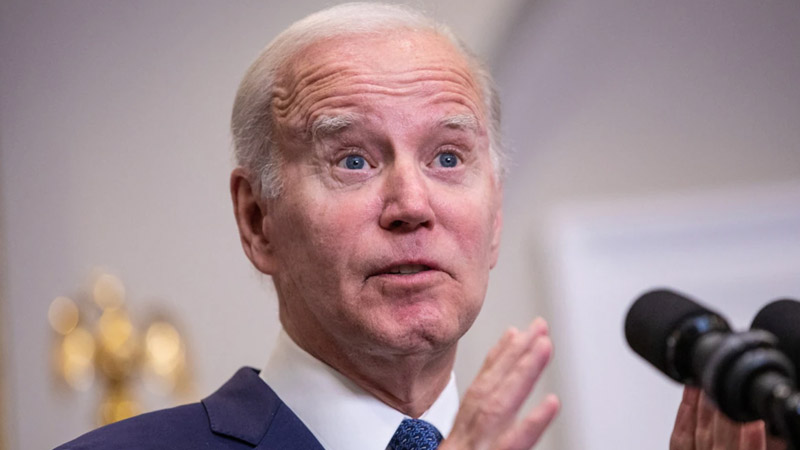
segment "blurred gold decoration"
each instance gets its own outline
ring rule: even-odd
[[[108,273],[101,273],[94,277],[88,298],[79,303],[67,297],[58,297],[53,300],[48,311],[48,319],[57,339],[54,355],[54,369],[58,376],[72,389],[85,392],[92,387],[96,378],[104,387],[98,411],[98,421],[101,426],[142,413],[142,408],[134,393],[134,386],[139,378],[153,391],[162,395],[181,394],[189,391],[189,381],[184,340],[174,325],[162,317],[151,320],[142,333],[136,328],[125,307],[125,288],[120,279]]]

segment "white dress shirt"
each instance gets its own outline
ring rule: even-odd
[[[260,376],[276,393],[285,404],[296,414],[326,450],[378,450],[385,449],[401,421],[408,417],[377,399],[335,370],[312,356],[298,346],[285,331],[281,330],[274,350],[265,368],[261,371]],[[454,377],[452,373],[449,382],[437,400],[420,418],[433,424],[446,437],[450,432],[458,407],[459,400]]]

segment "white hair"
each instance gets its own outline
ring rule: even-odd
[[[237,164],[246,168],[257,177],[261,184],[261,196],[265,198],[277,197],[282,189],[280,174],[281,158],[274,137],[274,120],[271,106],[277,71],[306,47],[316,42],[336,36],[383,33],[388,30],[403,29],[432,31],[446,38],[465,58],[475,79],[479,84],[486,114],[489,118],[488,131],[490,143],[490,155],[498,180],[503,179],[506,171],[506,157],[500,137],[500,112],[499,103],[490,73],[478,59],[452,32],[449,28],[416,10],[405,6],[363,2],[341,4],[315,13],[293,24],[279,35],[265,48],[248,69],[238,89],[233,108],[231,123],[235,156]]]

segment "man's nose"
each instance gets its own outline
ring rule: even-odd
[[[429,187],[424,175],[420,169],[412,164],[405,165],[393,165],[390,169],[383,186],[383,208],[380,218],[380,226],[385,229],[396,231],[412,231],[421,227],[432,228],[434,221],[434,212],[431,206]]]

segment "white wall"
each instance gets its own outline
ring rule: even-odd
[[[781,295],[800,297],[800,272],[789,275],[770,264],[776,275],[771,280],[753,271],[754,280],[731,277],[744,266],[755,243],[800,235],[798,222],[789,222],[788,232],[778,235],[770,222],[754,220],[781,208],[791,209],[791,200],[776,204],[768,199],[797,199],[800,164],[800,3],[790,0],[769,2],[676,0],[668,2],[639,2],[631,0],[532,1],[519,11],[506,45],[498,48],[495,67],[503,95],[508,140],[516,150],[516,164],[506,188],[504,245],[500,264],[492,279],[488,303],[508,310],[505,316],[491,316],[492,323],[544,314],[553,326],[556,356],[544,383],[562,395],[565,411],[541,449],[644,448],[634,438],[650,432],[650,448],[667,448],[665,433],[680,397],[669,381],[643,366],[621,341],[622,304],[633,301],[635,294],[657,284],[674,284],[736,318],[739,326],[746,325],[761,305]],[[662,258],[661,250],[670,246],[669,235],[647,234],[642,227],[672,213],[671,221],[687,227],[683,244],[703,235],[703,217],[716,212],[732,223],[755,223],[746,240],[718,239],[713,246],[681,246],[676,259]],[[620,379],[604,378],[617,363],[631,367],[636,377],[627,386],[665,386],[668,401],[638,410],[637,396],[648,389],[617,389]],[[797,240],[791,246],[764,245],[763,261],[798,261]],[[586,435],[598,421],[623,421],[631,435],[608,427],[606,435]],[[590,399],[574,382],[595,373],[604,389],[594,389]],[[576,225],[595,240],[571,241],[565,224]],[[595,312],[593,329],[575,329],[589,311]],[[600,328],[614,335],[613,345],[595,339]],[[608,228],[618,225],[618,240],[599,239]],[[642,239],[631,250],[625,236],[636,231]],[[696,273],[691,282],[676,273],[690,269]],[[570,317],[571,310],[585,312],[582,317]],[[721,261],[717,268],[699,261]],[[652,392],[654,398],[664,399],[662,390]],[[594,422],[582,419],[595,414]]]

